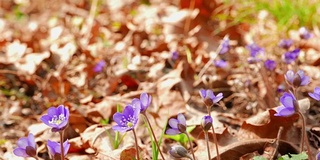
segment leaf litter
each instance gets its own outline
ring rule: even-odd
[[[18,138],[33,132],[39,145],[38,153],[41,158],[47,159],[48,155],[45,145],[45,139],[59,139],[40,123],[39,118],[49,107],[64,104],[70,108],[70,121],[65,135],[70,141],[71,146],[68,155],[68,159],[134,159],[136,152],[133,135],[127,133],[118,148],[114,148],[114,138],[116,134],[111,128],[115,123],[112,118],[119,105],[123,107],[144,92],[153,96],[152,104],[147,113],[157,138],[161,136],[169,118],[176,117],[178,113],[184,113],[187,118],[187,123],[195,127],[191,132],[194,143],[196,158],[207,159],[204,134],[199,124],[201,118],[207,113],[198,93],[199,89],[205,88],[224,93],[224,99],[211,110],[213,117],[222,159],[251,159],[255,156],[263,156],[273,158],[265,152],[277,150],[280,156],[289,153],[298,153],[299,139],[301,128],[298,116],[282,117],[274,116],[275,112],[274,108],[280,104],[278,99],[282,94],[276,91],[278,86],[285,83],[283,75],[288,68],[299,68],[304,70],[313,80],[309,86],[301,88],[300,98],[307,97],[307,92],[311,92],[315,86],[319,86],[319,63],[318,30],[314,29],[314,38],[310,40],[300,39],[298,30],[290,30],[288,34],[296,46],[302,49],[302,54],[295,65],[282,65],[273,72],[265,70],[261,63],[251,64],[246,61],[249,55],[244,46],[253,41],[264,47],[273,59],[280,58],[282,50],[273,46],[283,35],[274,28],[275,22],[262,12],[257,17],[258,24],[240,23],[228,28],[224,27],[229,21],[217,21],[210,18],[210,14],[222,12],[232,12],[233,8],[225,6],[222,2],[196,1],[195,10],[190,10],[190,1],[172,2],[155,0],[145,4],[130,0],[120,1],[63,1],[50,5],[24,0],[23,1],[5,2],[0,10],[5,16],[0,19],[0,89],[1,121],[0,134],[1,152],[4,159],[12,159],[14,156],[12,152]],[[319,148],[320,136],[318,132],[319,112],[319,103],[312,100],[301,104],[311,108],[306,111],[308,133],[314,154]],[[137,130],[139,149],[143,159],[152,159],[151,140],[147,129],[141,127]],[[231,47],[226,56],[217,52],[222,39],[227,35],[231,39]],[[160,148],[169,160],[168,148],[178,142],[163,137]],[[228,67],[220,68],[213,65],[214,59],[222,59],[228,61]],[[211,138],[209,146],[216,160],[215,146]],[[216,28],[222,28],[220,34],[214,34]],[[267,37],[271,33],[275,35],[273,39]],[[138,125],[143,126],[144,122],[140,120]],[[104,62],[100,68],[98,62]],[[175,53],[178,58],[172,58]]]

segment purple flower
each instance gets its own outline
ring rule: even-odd
[[[137,106],[137,104],[140,109],[140,113],[144,113],[149,106],[150,106],[152,98],[152,96],[151,96],[146,93],[143,93],[140,95],[140,99],[136,98],[133,99],[131,104],[133,108],[136,108]]]
[[[268,59],[269,60],[266,60],[264,64],[265,68],[271,71],[273,71],[276,67],[276,62],[272,60]]]
[[[61,153],[61,148],[60,143],[48,140],[47,142],[47,146],[50,156],[54,159],[60,159]],[[70,147],[70,144],[67,139],[63,144],[63,149],[65,157],[66,155],[67,154]]]
[[[320,151],[316,156],[316,160],[320,160]]]
[[[212,125],[213,121],[212,117],[208,115],[207,115],[203,117],[201,121],[201,125],[204,130],[207,131],[209,130]]]
[[[209,107],[210,107],[214,104],[219,102],[223,97],[223,93],[220,93],[215,96],[212,90],[199,89],[201,90],[199,91],[200,95],[202,98],[205,104]]]
[[[277,88],[277,92],[280,93],[284,92],[286,90],[286,86],[284,84],[280,84]]]
[[[304,27],[303,27],[299,28],[300,39],[301,38],[306,40],[311,38],[312,36],[312,34]]]
[[[310,80],[310,77],[305,75],[303,70],[299,70],[296,74],[291,70],[288,70],[285,75],[285,78],[288,84],[296,88],[300,86],[304,86],[308,84],[309,84]]]
[[[315,87],[314,92],[315,93],[309,93],[308,92],[309,96],[318,101],[320,101],[320,87]]]
[[[174,135],[182,133],[185,133],[186,131],[186,120],[183,114],[179,113],[177,117],[177,119],[173,118],[172,117],[169,121],[169,126],[172,127],[166,130],[166,134],[170,135]]]
[[[285,92],[283,96],[280,99],[280,103],[281,101],[282,105],[277,107],[276,110],[277,114],[276,112],[275,116],[289,116],[295,113],[295,108],[297,107],[297,103],[296,99],[292,93],[289,93]]]
[[[103,60],[100,60],[95,66],[93,69],[93,71],[97,73],[97,72],[101,72],[105,66],[106,64],[107,63]]]
[[[126,132],[132,130],[133,130],[136,125],[137,124],[140,112],[140,105],[137,105],[134,109],[132,105],[127,105],[123,111],[123,113],[120,113],[118,112],[113,115],[113,120],[118,124],[112,127],[112,129],[116,131],[123,132],[121,133]]]
[[[293,40],[289,39],[283,39],[279,42],[278,46],[285,49],[289,49],[292,44],[293,44]]]
[[[264,55],[264,49],[260,47],[256,44],[254,43],[252,43],[246,46],[246,48],[250,51],[251,61],[259,61],[260,57]]]
[[[284,54],[283,58],[285,62],[285,63],[289,64],[293,62],[298,58],[300,51],[300,49],[294,49],[293,51],[289,51]]]
[[[13,153],[17,156],[24,157],[35,157],[36,155],[36,144],[34,136],[32,133],[29,133],[28,137],[23,137],[19,139],[17,143],[18,147],[14,149]]]
[[[178,59],[179,57],[179,53],[177,51],[173,51],[175,52],[172,52],[171,59],[174,61]]]
[[[69,116],[69,112],[68,108],[67,108],[63,105],[59,105],[57,108],[53,107],[49,108],[48,110],[48,114],[41,117],[41,121],[50,127],[52,127],[52,131],[55,132],[61,131],[65,129],[68,124]]]
[[[222,41],[221,46],[221,50],[220,48],[219,54],[224,54],[228,52],[230,47],[229,43],[229,39],[227,35]]]
[[[223,68],[227,67],[228,63],[227,61],[221,60],[216,60],[215,59],[214,64],[217,68]]]

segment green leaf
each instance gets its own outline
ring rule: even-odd
[[[299,154],[291,154],[287,155],[289,154],[283,156],[278,159],[279,160],[307,160],[308,159],[308,155],[304,152],[303,152]]]
[[[254,160],[267,160],[267,158],[261,156],[257,156],[252,159]]]
[[[173,140],[181,143],[182,144],[187,143],[188,141],[188,139],[186,135],[184,134],[180,134],[176,135],[165,135],[166,138],[169,138]],[[195,129],[196,126],[190,126],[188,127],[187,128],[187,132],[189,133],[194,129]],[[191,139],[192,141],[192,137],[190,137]]]

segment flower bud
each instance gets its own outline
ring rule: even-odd
[[[201,127],[202,125],[203,130],[208,131],[212,125],[212,123],[213,121],[211,116],[207,115],[203,117],[201,123]]]
[[[169,153],[172,157],[177,158],[187,158],[192,159],[188,152],[183,146],[179,145],[174,145],[174,147],[173,145],[169,151]]]

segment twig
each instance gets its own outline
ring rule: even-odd
[[[275,148],[273,152],[274,153],[272,153],[270,158],[274,159],[276,155],[277,151],[279,147],[279,142],[283,129],[282,125],[281,127],[280,125],[278,132],[275,144]]]

